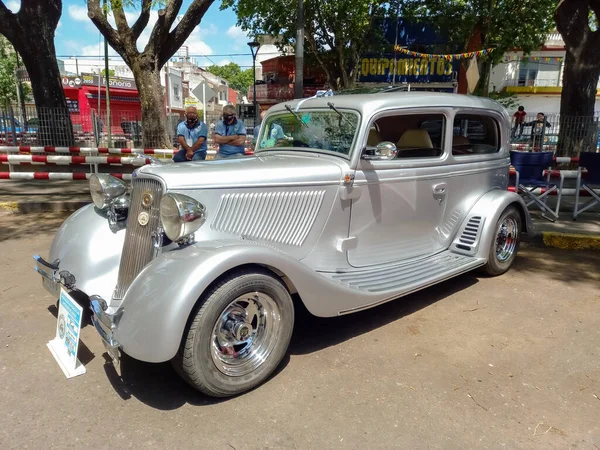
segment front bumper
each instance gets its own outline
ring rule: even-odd
[[[89,307],[91,310],[91,321],[102,340],[107,352],[112,359],[117,368],[119,364],[120,356],[119,344],[113,337],[113,331],[115,327],[114,316],[106,313],[107,305],[106,301],[98,296],[91,296],[89,299]],[[75,288],[75,279],[74,275],[67,271],[61,271],[59,267],[60,262],[58,259],[52,263],[45,261],[40,255],[35,255],[33,259],[37,262],[34,270],[42,276],[43,287],[56,298],[59,298],[61,287],[71,290]]]
[[[90,296],[90,307],[92,311],[91,320],[96,330],[102,339],[102,341],[107,352],[112,359],[116,368],[118,368],[120,360],[120,344],[113,338],[113,331],[115,327],[115,316],[106,313],[107,305],[105,300],[98,296]]]

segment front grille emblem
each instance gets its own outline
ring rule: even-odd
[[[150,217],[148,213],[144,211],[142,211],[138,216],[138,222],[141,226],[145,226],[148,224]]]
[[[153,200],[153,196],[152,196],[151,192],[147,191],[143,194],[142,199],[142,206],[147,207],[145,208],[150,208],[152,204]]]

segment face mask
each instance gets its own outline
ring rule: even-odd
[[[232,114],[223,114],[223,120],[228,122],[229,121],[235,116]]]

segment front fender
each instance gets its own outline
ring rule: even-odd
[[[49,261],[60,260],[59,266],[60,270],[67,270],[75,276],[77,288],[89,295],[99,295],[107,300],[111,298],[116,282],[124,240],[126,222],[120,222],[111,227],[108,222],[107,218],[98,212],[92,203],[79,209],[65,220],[55,235],[49,251]]]
[[[226,242],[199,243],[162,254],[145,267],[129,288],[119,309],[114,313],[115,320],[114,337],[126,353],[136,359],[148,362],[162,362],[172,359],[177,352],[189,317],[196,303],[209,286],[227,271],[248,264],[255,264],[277,269],[285,274],[296,288],[309,312],[319,316],[335,316],[346,304],[363,304],[364,298],[360,293],[321,275],[299,261],[276,249],[258,244],[236,241]]]

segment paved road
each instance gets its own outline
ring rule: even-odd
[[[61,217],[54,216],[32,223],[33,216],[20,216],[0,212],[0,375],[0,448],[113,448],[280,449],[501,448],[571,448],[594,449],[600,447],[600,330],[600,254],[523,247],[517,266],[505,276],[492,279],[466,275],[398,301],[351,316],[327,320],[312,318],[301,312],[288,355],[277,374],[268,383],[245,395],[224,401],[209,400],[182,383],[168,364],[152,365],[125,359],[120,380],[105,363],[102,344],[90,326],[83,328],[81,357],[86,363],[88,374],[67,381],[45,345],[56,331],[55,300],[46,294],[33,270],[32,253],[46,253]]]

